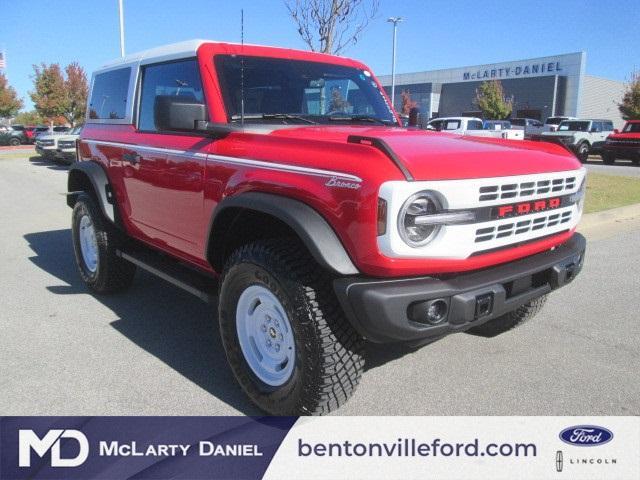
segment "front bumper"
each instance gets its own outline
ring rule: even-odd
[[[347,277],[334,280],[334,288],[345,314],[356,330],[368,340],[378,343],[403,342],[419,344],[479,325],[516,309],[526,303],[565,285],[577,276],[583,265],[586,242],[582,235],[575,233],[567,242],[551,250],[505,264],[473,272],[439,278],[428,277],[386,280]],[[441,298],[448,306],[447,318],[435,326],[419,320],[429,302]]]
[[[606,144],[603,147],[603,152],[608,153],[615,154],[615,156],[619,158],[634,159],[640,159],[640,145],[636,145],[626,144],[628,145]]]

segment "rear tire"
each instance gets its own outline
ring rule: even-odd
[[[611,165],[615,163],[616,157],[614,153],[608,152],[606,152],[601,155],[604,164],[609,165]]]
[[[221,335],[227,358],[233,372],[242,389],[259,408],[272,415],[316,415],[328,413],[346,402],[358,386],[364,366],[364,342],[344,317],[333,291],[329,274],[315,263],[303,246],[294,240],[284,239],[272,239],[244,245],[235,251],[227,260],[221,281],[219,304],[219,319]],[[268,364],[273,358],[277,358],[275,370]],[[276,350],[271,340],[281,343]],[[277,330],[271,328],[278,319]]]
[[[468,330],[468,333],[486,337],[494,337],[519,326],[523,324],[535,316],[542,309],[545,304],[548,296],[544,295],[521,306],[515,310],[488,322]]]
[[[576,154],[578,158],[582,163],[586,163],[588,159],[590,147],[588,142],[584,141],[578,145]]]
[[[19,139],[17,138],[11,138],[9,141],[9,145],[12,146],[19,146],[21,143]]]
[[[93,197],[86,193],[81,193],[78,197],[73,209],[72,218],[72,231],[73,243],[77,267],[81,277],[85,284],[95,292],[100,294],[111,293],[125,290],[131,286],[136,270],[136,266],[116,255],[117,248],[121,246],[124,241],[123,235],[104,218]]]

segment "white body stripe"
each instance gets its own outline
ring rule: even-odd
[[[227,163],[265,169],[292,172],[297,173],[331,178],[335,177],[353,182],[362,182],[361,178],[347,173],[280,163],[266,161],[232,157],[188,151],[138,145],[114,142],[95,140],[82,140],[83,142],[93,145],[104,145],[116,147],[150,151],[172,155],[182,156],[188,158],[205,158],[212,161],[223,163]]]

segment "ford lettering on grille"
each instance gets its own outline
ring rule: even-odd
[[[561,197],[555,197],[553,198],[543,199],[506,205],[497,206],[492,209],[492,218],[497,219],[506,218],[534,213],[541,212],[557,208],[561,206]]]

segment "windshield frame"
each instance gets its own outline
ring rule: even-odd
[[[383,87],[366,67],[353,66],[321,61],[293,59],[267,55],[238,55],[221,53],[213,55],[213,65],[216,76],[223,108],[228,123],[238,123],[241,119],[240,104],[232,99],[233,93],[237,97],[239,89],[233,81],[233,70],[225,70],[224,62],[230,59],[244,60],[248,63],[252,61],[263,62],[266,67],[271,66],[266,62],[293,64],[297,64],[297,68],[292,68],[292,74],[286,76],[288,72],[283,72],[283,80],[309,80],[309,86],[303,86],[305,82],[295,83],[289,89],[297,95],[293,101],[294,107],[299,93],[301,102],[298,111],[284,111],[293,109],[285,108],[287,101],[281,105],[283,111],[275,111],[258,106],[265,112],[244,111],[244,122],[252,124],[293,124],[297,126],[310,125],[338,125],[351,124],[355,125],[372,124],[394,127],[402,126],[396,113],[393,109]],[[353,108],[353,111],[324,110],[321,103],[319,113],[305,111],[310,100],[305,100],[306,91],[314,88],[325,89],[325,99],[329,98],[328,92],[333,91],[324,83],[331,80],[347,82],[345,99],[346,109]],[[353,91],[360,96],[367,112],[357,111],[357,105],[348,104]],[[252,88],[254,92],[269,86],[260,84]],[[320,79],[312,75],[320,70]],[[249,87],[245,87],[245,104],[246,106],[247,91]],[[312,86],[311,82],[318,82],[320,86]],[[237,62],[235,66],[237,76]]]

